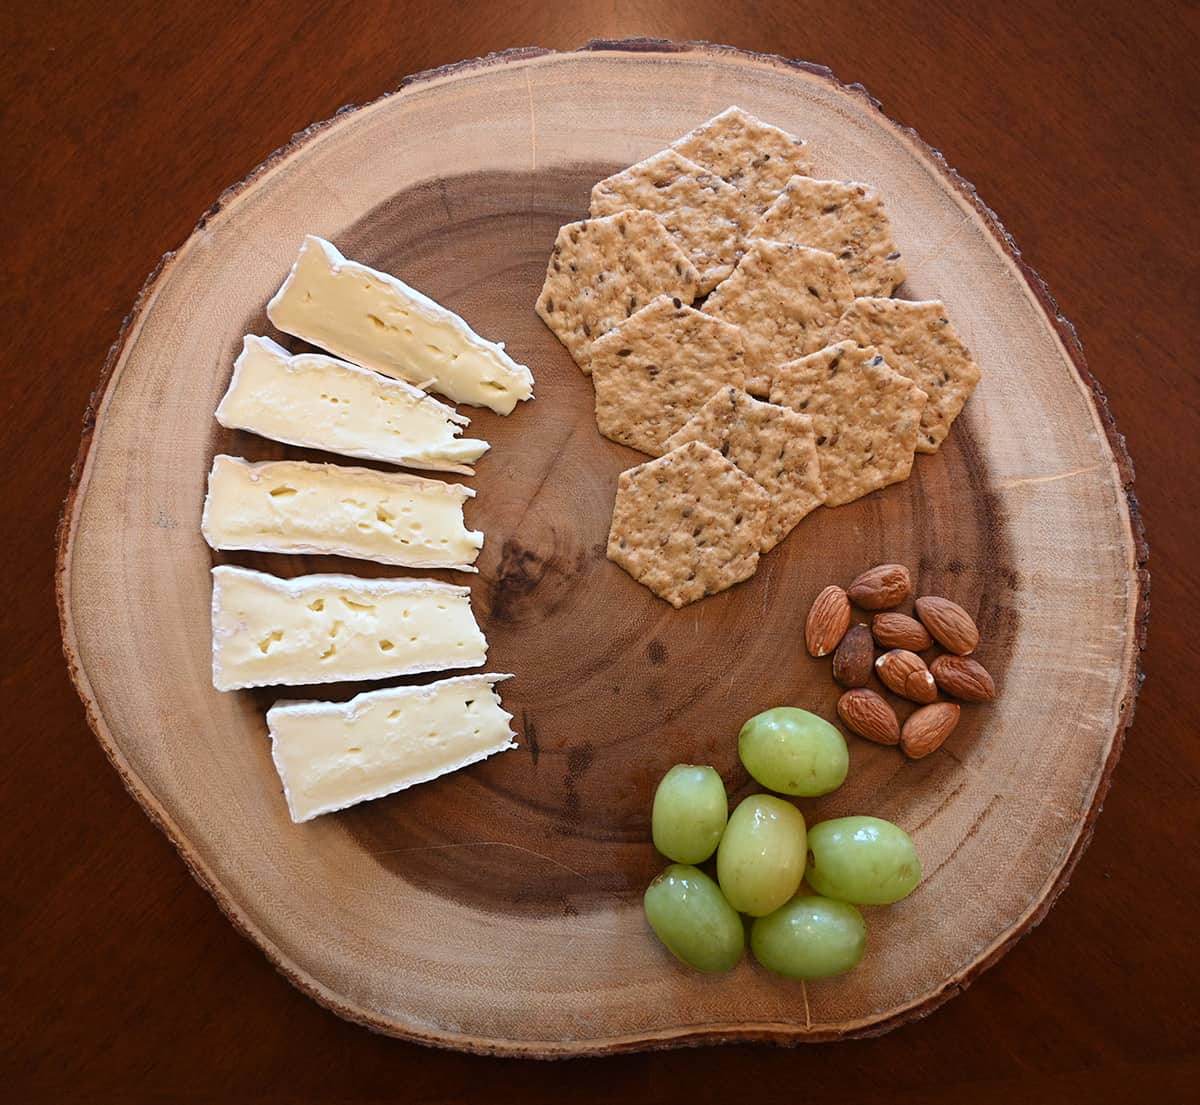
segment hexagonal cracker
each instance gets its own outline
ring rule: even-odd
[[[762,237],[794,242],[834,254],[844,264],[855,296],[889,296],[905,277],[903,261],[892,238],[890,223],[879,191],[872,186],[856,182],[828,181],[799,176],[792,178],[772,205],[749,231],[749,237]]]
[[[668,148],[593,185],[589,210],[592,216],[602,216],[625,210],[648,210],[657,216],[695,266],[700,276],[699,293],[704,294],[730,274],[744,250],[744,229],[755,216],[746,209],[741,194],[718,176],[675,151]]]
[[[834,329],[831,340],[850,339],[865,347],[873,347],[883,354],[890,367],[913,381],[927,394],[916,450],[922,453],[935,453],[980,379],[981,371],[945,314],[945,305],[939,301],[910,301],[886,298],[858,298],[850,305]]]
[[[756,570],[769,497],[767,492],[714,449],[698,442],[689,442],[657,459],[620,473],[606,555],[637,581],[677,608],[729,587],[751,576]]]
[[[812,176],[808,147],[804,140],[764,121],[736,106],[731,106],[671,144],[671,148],[715,174],[744,194],[749,211],[760,214],[766,210],[794,175]]]
[[[770,392],[770,375],[777,365],[823,348],[834,326],[854,296],[843,266],[829,253],[796,244],[761,239],[752,241],[734,273],[711,293],[702,308],[703,312],[742,327],[746,350],[746,390],[763,398]]]
[[[591,344],[590,352],[597,424],[600,432],[612,440],[658,457],[665,449],[665,441],[722,386],[744,387],[744,355],[741,331],[737,327],[711,317],[666,296],[660,296]]]
[[[717,450],[767,491],[770,499],[761,548],[763,554],[775,546],[808,514],[825,501],[812,418],[790,408],[757,400],[735,387],[722,388],[665,443],[668,450],[695,439]]]
[[[911,471],[922,412],[926,402],[925,393],[910,380],[891,369],[875,349],[863,349],[848,339],[776,369],[770,400],[812,417],[827,506],[846,504],[874,490],[907,478]]]
[[[547,268],[547,275],[536,305],[537,313],[565,346],[583,371],[588,372],[588,349],[591,343],[659,294],[671,295],[690,305],[695,297],[699,277],[694,267],[656,217],[649,212],[624,211],[614,215],[567,224],[560,228]]]

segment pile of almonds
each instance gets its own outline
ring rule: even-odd
[[[880,744],[899,745],[905,754],[917,760],[940,747],[959,722],[960,705],[938,699],[939,693],[968,703],[988,702],[996,698],[995,684],[983,665],[969,656],[979,644],[979,631],[969,614],[958,604],[940,596],[922,596],[915,601],[915,617],[893,610],[913,594],[910,573],[902,564],[882,564],[859,575],[847,589],[831,584],[818,594],[809,612],[805,629],[806,648],[814,658],[833,654],[834,681],[847,689],[837,703],[837,713],[845,725],[860,736]],[[873,670],[887,690],[919,705],[901,725],[894,708],[881,694],[867,688]],[[853,605],[867,611],[877,611],[870,622],[851,625]],[[928,663],[918,654],[934,647],[935,642],[944,650]],[[876,657],[876,645],[885,650]]]

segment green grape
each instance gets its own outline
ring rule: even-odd
[[[716,973],[729,970],[740,960],[744,947],[745,935],[742,921],[710,877],[693,866],[674,864],[664,869],[651,883],[644,894],[644,909],[647,920],[657,936],[677,959],[703,972]]]
[[[865,952],[867,931],[862,915],[852,904],[813,895],[798,895],[779,909],[753,922],[750,938],[752,951],[757,961],[769,970],[792,978],[815,979],[846,973],[858,964]]]
[[[814,826],[808,836],[809,861],[806,877],[810,886],[820,894],[843,901],[869,905],[890,904],[907,896],[920,882],[921,866],[913,842],[906,832],[891,822],[869,816],[853,816],[823,822]]]
[[[728,804],[724,785],[719,775],[712,767],[680,764],[671,768],[659,783],[653,802],[652,831],[654,846],[666,857],[679,863],[696,864],[708,859],[715,850],[725,828],[728,814]]]
[[[847,775],[849,756],[845,739],[837,728],[815,714],[793,707],[778,707],[755,715],[744,724],[739,734],[739,753],[743,764],[754,779],[770,790],[790,795],[811,797],[829,793],[841,785]]]
[[[717,852],[717,869],[720,886],[730,904],[739,911],[755,916],[769,914],[795,894],[804,873],[806,854],[805,822],[799,810],[788,802],[771,795],[758,794],[745,798],[731,815]]]

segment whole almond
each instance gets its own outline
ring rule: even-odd
[[[969,657],[946,654],[938,657],[932,663],[930,669],[940,689],[947,694],[968,702],[983,702],[995,700],[996,695],[995,683],[987,670],[977,661]]]
[[[845,591],[840,586],[830,585],[820,592],[814,601],[808,615],[805,628],[805,638],[807,650],[814,657],[826,656],[837,648],[849,626],[851,615],[850,604]]]
[[[936,684],[923,660],[912,651],[896,649],[885,653],[875,661],[876,673],[888,689],[901,696],[919,702],[930,702],[936,697]]]
[[[961,655],[969,654],[977,647],[979,639],[978,629],[970,616],[960,605],[942,597],[934,596],[925,596],[918,599],[915,604],[917,615],[935,639],[950,652]]]
[[[946,702],[937,702],[918,708],[907,718],[902,728],[900,743],[905,754],[913,759],[919,759],[931,753],[941,746],[957,725],[961,710],[957,704]]]
[[[853,689],[843,694],[837,704],[837,713],[845,725],[855,733],[876,743],[895,746],[900,740],[900,726],[894,710],[879,694],[867,689]]]
[[[907,568],[898,564],[883,564],[875,567],[859,575],[851,584],[847,591],[850,600],[863,609],[876,610],[897,606],[911,594],[911,580]]]
[[[885,648],[899,648],[919,652],[932,646],[933,640],[927,629],[917,620],[907,615],[896,612],[887,612],[874,615],[872,623],[872,632],[879,645]]]
[[[937,698],[938,687],[932,674],[928,671],[914,671],[906,678],[903,696],[913,701],[922,704],[933,703]]]
[[[865,624],[860,623],[851,627],[846,633],[834,654],[832,668],[834,681],[847,688],[865,687],[870,678],[874,656],[874,643],[871,633]]]

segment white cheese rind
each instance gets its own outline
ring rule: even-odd
[[[285,443],[409,467],[473,475],[472,465],[489,447],[485,441],[457,437],[470,420],[412,385],[322,354],[304,353],[293,355],[270,338],[247,335],[235,364],[231,382],[215,413],[219,423],[228,428],[245,430]]]
[[[276,327],[364,367],[433,390],[457,402],[487,407],[501,414],[510,413],[518,402],[532,398],[533,378],[529,368],[514,361],[499,344],[482,339],[460,317],[393,276],[346,259],[330,242],[309,234],[282,286],[267,306],[268,317]]]
[[[499,674],[457,676],[425,686],[391,688],[363,693],[345,703],[280,702],[266,712],[273,756],[293,821],[297,823],[430,780],[516,746],[509,723],[512,715],[504,710],[493,685],[512,676]]]
[[[288,579],[224,564],[212,569],[213,678],[216,689],[226,691],[256,686],[309,684],[368,679],[482,666],[488,646],[471,610],[469,588],[430,580],[410,579],[366,579],[340,574],[317,574]]]
[[[205,539],[214,549],[333,554],[400,566],[477,571],[472,565],[483,543],[483,533],[465,529],[462,504],[475,493],[471,488],[408,474],[298,461],[249,462],[235,456],[217,455],[210,474],[201,527]]]

